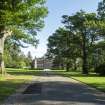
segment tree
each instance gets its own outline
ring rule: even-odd
[[[55,34],[54,32],[53,35],[48,38],[48,56],[52,57],[54,60],[55,58],[54,62],[58,63],[55,65],[58,65],[58,68],[61,68],[62,60],[62,51],[61,53],[62,48],[62,44],[65,44],[61,42],[63,42],[62,39],[62,34],[61,34],[63,31],[63,29],[59,28],[60,29],[56,30]]]
[[[63,22],[66,28],[71,29],[74,34],[78,36],[79,36],[80,42],[81,43],[78,43],[80,46],[82,53],[83,67],[82,65],[83,74],[88,74],[88,49],[92,42],[93,42],[93,38],[91,41],[90,39],[95,37],[95,35],[96,29],[93,29],[86,26],[88,25],[84,24],[88,21],[90,21],[94,20],[94,22],[97,18],[96,19],[96,14],[94,13],[86,13],[83,11],[79,11],[81,12],[77,12],[75,15],[71,16],[64,16],[64,22]]]
[[[79,57],[79,50],[77,46],[78,45],[74,43],[78,40],[78,37],[74,36],[72,35],[74,35],[71,31],[70,29],[70,31],[66,29],[62,28],[58,28],[60,29],[57,29],[53,35],[49,37],[48,42],[48,56],[49,54],[51,58],[51,55],[54,60],[54,65],[57,66],[59,65],[60,68],[62,68],[66,67],[66,71],[69,71],[70,67],[75,66],[76,69],[76,65],[72,64],[74,63],[77,64],[75,63],[76,61],[78,55]]]
[[[37,41],[35,37],[37,32],[38,31],[44,26],[43,19],[46,15],[48,12],[47,13],[47,8],[44,6],[45,0],[3,0],[1,1],[0,2],[0,44],[1,42],[0,47],[1,63],[0,61],[1,72],[4,72],[3,52],[4,46],[4,42],[6,38],[10,35],[11,35],[13,40],[16,41],[17,44],[22,45],[25,43],[31,44],[35,46],[36,46]]]
[[[94,22],[98,23],[99,21],[95,13],[87,13],[81,10],[81,11],[78,12],[71,16],[65,15],[63,17],[62,22],[64,26],[63,30],[62,28],[61,28],[57,30],[56,31],[51,37],[50,35],[48,42],[49,42],[48,47],[48,51],[52,52],[51,56],[52,55],[60,55],[60,58],[63,58],[63,61],[65,61],[67,69],[67,71],[68,71],[70,67],[74,66],[75,69],[76,67],[76,63],[78,58],[82,58],[82,73],[84,74],[88,74],[89,64],[89,55],[95,42],[95,41],[100,40],[99,33],[99,29],[94,25],[96,24],[90,24],[91,22],[94,23]]]
[[[26,66],[26,62],[24,61],[26,61],[26,57],[22,52],[20,48],[20,46],[19,46],[14,42],[13,44],[13,40],[12,42],[9,38],[7,40],[6,38],[4,49],[4,57],[5,67],[12,68],[22,68]]]
[[[73,69],[76,70],[77,66],[76,68],[76,63],[78,58],[81,57],[81,52],[80,45],[77,43],[81,43],[81,39],[78,33],[76,33],[71,25],[71,22],[69,16],[65,15],[63,15],[62,18],[62,22],[67,32],[66,41],[66,48],[65,53],[63,53],[66,58],[66,59],[68,63],[67,62],[68,67],[67,67],[69,71],[70,66],[69,68],[69,66],[71,62],[73,67],[74,65]]]
[[[27,55],[27,59],[26,63],[27,61],[27,66],[30,67],[31,67],[32,61],[32,56],[30,50]]]
[[[105,9],[105,0],[104,0],[100,2],[99,1],[97,12],[98,10],[98,17],[101,19],[105,19],[105,11],[104,13]]]

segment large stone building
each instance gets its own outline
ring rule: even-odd
[[[33,65],[35,69],[39,68],[40,69],[52,69],[53,63],[53,61],[45,58],[38,58],[34,57],[36,58],[33,60]]]

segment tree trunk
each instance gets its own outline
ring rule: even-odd
[[[4,52],[4,43],[5,37],[4,36],[0,38],[0,73],[4,75],[5,74],[4,63],[4,58],[3,60],[4,56],[3,58]]]
[[[82,48],[83,52],[83,58],[81,59],[83,59],[82,72],[82,73],[87,75],[88,73],[88,65],[87,58],[87,54],[86,41],[86,37],[87,36],[83,35],[83,50]]]
[[[74,62],[74,69],[76,72],[77,68],[76,59]]]
[[[6,73],[4,65],[4,44],[6,37],[11,35],[12,32],[10,31],[6,31],[4,27],[2,25],[0,28],[0,73],[3,75]]]
[[[68,62],[66,65],[66,72],[69,72],[69,70],[70,66],[69,68],[70,64]]]

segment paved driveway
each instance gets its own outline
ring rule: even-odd
[[[37,89],[33,89],[33,92],[30,94],[26,94],[18,93],[14,95],[13,95],[7,99],[4,105],[105,105],[105,94],[87,86],[79,82],[69,78],[65,77],[58,76],[54,75],[50,75],[52,74],[47,72],[42,75],[43,76],[38,76],[37,79],[38,80],[33,82],[37,84],[40,86],[36,86]],[[38,92],[39,90],[39,94]],[[36,77],[35,78],[36,80]]]

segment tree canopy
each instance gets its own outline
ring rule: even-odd
[[[105,1],[103,0],[103,2],[100,2],[98,8],[98,14],[94,13],[87,13],[82,10],[70,16],[68,15],[63,15],[62,18],[63,27],[56,30],[54,34],[48,38],[48,55],[52,55],[56,60],[56,57],[60,56],[57,61],[62,61],[63,59],[64,68],[66,64],[66,69],[67,71],[74,66],[74,70],[80,61],[81,62],[82,72],[84,74],[88,74],[90,68],[94,67],[95,69],[96,65],[95,61],[97,61],[97,64],[101,64],[95,58],[101,59],[102,60],[99,61],[104,62],[104,57],[102,58],[102,56],[104,56],[103,51],[104,41],[105,36],[104,38],[105,33],[104,29],[105,25],[104,12],[104,3]],[[99,49],[98,45],[99,47],[100,45],[100,51]],[[102,43],[99,42],[101,41]],[[81,61],[82,59],[82,63]]]
[[[48,12],[46,7],[44,6],[45,0],[1,0],[0,3],[0,34],[2,34],[2,31],[9,30],[13,31],[12,32],[12,35],[14,35],[13,38],[18,44],[21,44],[22,42],[34,45],[36,45],[36,43],[37,41],[35,37],[38,30],[39,31],[42,27],[43,29],[44,23],[43,19],[47,14]]]
[[[47,15],[48,11],[44,4],[45,4],[46,1],[44,0],[1,0],[0,3],[0,44],[1,42],[0,47],[1,60],[0,63],[0,71],[4,72],[3,71],[4,67],[3,57],[4,45],[5,39],[10,40],[10,42],[18,46],[20,46],[24,47],[25,44],[30,44],[34,46],[36,46],[38,42],[37,38],[36,40],[37,31],[40,31],[44,26],[44,19]],[[11,37],[8,39],[7,38],[9,36]]]

